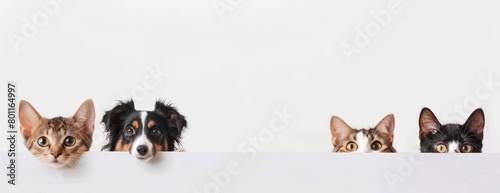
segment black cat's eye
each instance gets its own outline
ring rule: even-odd
[[[125,132],[124,135],[129,137],[130,136],[135,135],[135,128],[134,130],[133,126],[128,126],[125,128]]]
[[[64,142],[64,146],[69,147],[73,146],[76,142],[76,139],[74,137],[70,136],[69,136],[65,138]]]
[[[48,146],[48,139],[45,137],[44,136],[40,137],[37,141],[38,145],[42,147],[44,147]]]
[[[461,152],[464,153],[470,153],[472,150],[472,146],[468,144],[466,144],[461,147]]]
[[[155,136],[160,136],[161,135],[161,131],[159,129],[153,128],[155,129],[152,129],[151,133]]]
[[[440,153],[444,153],[447,152],[447,146],[444,144],[438,144],[436,147],[436,151]]]
[[[382,144],[380,142],[376,141],[372,143],[370,147],[371,149],[377,151],[381,149],[382,148]]]
[[[358,147],[356,143],[354,142],[348,142],[346,146],[346,149],[349,151],[354,151],[358,149]]]

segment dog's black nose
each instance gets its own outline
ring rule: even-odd
[[[141,145],[137,147],[137,151],[140,155],[144,156],[148,151],[148,147],[144,145]]]

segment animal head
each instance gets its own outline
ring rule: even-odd
[[[62,117],[46,118],[42,117],[29,102],[22,100],[19,105],[19,110],[20,130],[24,138],[26,146],[33,155],[49,163],[54,167],[72,167],[76,165],[76,162],[81,155],[90,148],[92,141],[92,136],[94,129],[95,113],[93,101],[90,98],[82,103],[73,116],[66,118]]]
[[[392,145],[393,140],[394,124],[395,126],[393,114],[389,114],[380,121],[374,128],[366,129],[353,129],[348,125],[338,116],[333,116],[330,121],[330,129],[332,137],[332,143],[334,147],[333,152],[359,152],[363,153],[380,152],[397,152]]]
[[[136,110],[134,104],[133,100],[124,102],[120,101],[113,109],[106,111],[100,123],[104,123],[107,134],[108,143],[101,149],[112,151],[127,151],[135,157],[142,160],[149,160],[155,156],[157,151],[172,151],[176,150],[176,145],[180,143],[182,133],[187,124],[184,116],[177,111],[173,106],[162,101],[156,101],[154,110],[150,111],[144,111]]]
[[[483,110],[479,108],[474,111],[465,122],[464,124],[454,124],[456,123],[442,125],[438,120],[432,111],[428,108],[423,108],[421,111],[419,121],[420,130],[419,135],[420,140],[421,152],[446,153],[469,153],[474,152],[478,153],[481,152],[484,126],[485,122]]]

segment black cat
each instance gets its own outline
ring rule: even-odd
[[[481,153],[483,136],[483,132],[485,121],[483,110],[479,108],[474,111],[463,125],[457,124],[447,124],[441,125],[436,117],[431,110],[427,108],[423,108],[420,114],[419,123],[420,129],[419,136],[421,141],[420,144],[420,151],[423,152],[446,153]]]

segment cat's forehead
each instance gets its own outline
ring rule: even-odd
[[[352,140],[360,140],[359,138],[361,137],[366,139],[373,140],[385,141],[388,140],[387,135],[376,130],[377,129],[371,128],[369,129],[352,129],[351,135],[348,137]]]
[[[49,128],[56,129],[60,129],[64,128],[65,129],[72,124],[72,120],[68,119],[70,118],[58,117],[53,117],[55,118],[48,119],[47,124]]]
[[[438,133],[433,134],[440,137],[442,137],[447,138],[451,140],[461,138],[465,134],[465,130],[464,129],[461,125],[457,124],[445,124],[447,125],[443,125],[438,132]]]
[[[65,133],[70,132],[68,133],[73,133],[73,130],[80,128],[81,124],[76,124],[71,118],[57,117],[53,117],[55,118],[45,119],[44,123],[39,125],[35,131],[35,133],[38,133],[39,135],[52,133],[62,131]]]
[[[370,135],[371,131],[366,129],[352,129],[352,131],[350,137],[351,138],[355,140],[360,137],[368,137]]]
[[[361,133],[365,135],[367,135],[373,132],[373,129],[367,129],[364,128],[360,129],[353,129],[353,133],[356,134]]]

